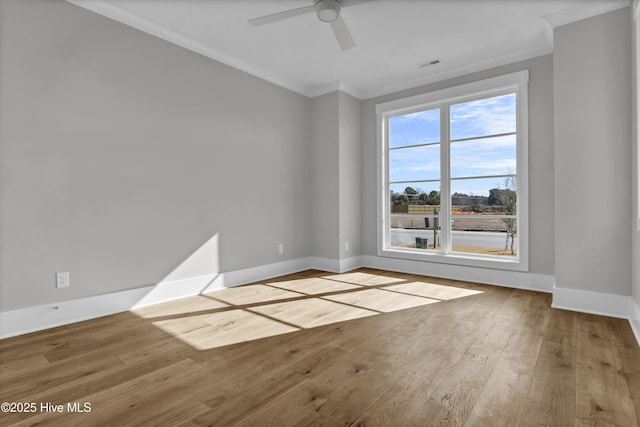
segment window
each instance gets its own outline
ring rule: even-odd
[[[527,91],[528,71],[516,73],[377,105],[379,144],[379,228],[378,233],[379,255],[465,265],[520,270],[528,270],[527,126]]]

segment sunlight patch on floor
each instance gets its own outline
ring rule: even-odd
[[[239,309],[201,315],[178,318],[153,322],[153,324],[166,332],[199,350],[204,350],[274,336],[299,330],[299,328],[240,309]]]
[[[359,318],[378,314],[377,312],[324,300],[316,298],[307,299],[264,305],[250,308],[250,310],[281,321],[304,328],[310,328]]]
[[[258,284],[254,285],[248,285],[224,289],[204,294],[224,302],[235,305],[243,305],[259,303],[269,301],[280,300],[305,296],[304,294],[299,293],[263,285]]]
[[[364,290],[341,294],[326,296],[324,298],[329,300],[386,313],[439,302],[439,300],[410,295],[378,289],[368,289]]]
[[[389,290],[406,294],[442,300],[448,300],[480,294],[483,292],[482,291],[466,288],[442,285],[425,282],[410,282],[412,283],[407,283],[383,287],[382,289]]]
[[[319,278],[315,278],[295,279],[295,280],[271,282],[265,282],[270,286],[285,289],[302,293],[309,295],[313,295],[355,289],[362,289],[361,285],[347,283]]]
[[[324,275],[321,277],[327,279],[366,286],[390,284],[394,283],[405,282],[405,279],[386,276],[382,275],[356,271],[357,272],[352,272],[336,274]]]
[[[132,312],[144,318],[153,318],[167,316],[172,316],[184,314],[191,314],[203,311],[214,310],[229,307],[228,304],[205,297],[201,296],[194,296],[173,301],[144,307],[132,310]]]
[[[435,303],[484,293],[477,285],[445,280],[441,285],[409,275],[395,277],[363,271],[354,271],[349,273],[335,274],[315,273],[311,276],[284,277],[253,284],[218,290],[195,296],[137,309],[131,311],[142,318],[151,320],[154,325],[170,335],[199,350],[205,350],[254,340],[366,317],[429,305]]]

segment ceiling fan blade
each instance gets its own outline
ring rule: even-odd
[[[247,22],[254,26],[259,26],[275,22],[292,17],[315,11],[315,7],[312,5],[299,8],[293,9],[252,19]]]
[[[337,41],[343,51],[345,51],[355,47],[355,42],[344,20],[339,16],[335,21],[331,22],[331,27],[333,31]]]
[[[376,1],[377,0],[342,0],[341,3],[342,3],[342,7],[348,7],[360,4],[365,3]]]

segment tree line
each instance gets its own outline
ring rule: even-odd
[[[464,212],[485,213],[498,213],[504,215],[517,215],[517,208],[516,177],[506,177],[504,183],[504,188],[494,188],[489,190],[489,196],[479,196],[456,192],[451,195],[451,205],[461,207],[460,211]],[[402,193],[391,191],[390,198],[392,206],[419,205],[440,205],[441,200],[440,191],[434,190],[427,193],[423,189],[407,186]],[[505,223],[507,230],[507,239],[505,243],[505,251],[509,245],[513,255],[514,253],[514,243],[517,232],[517,218],[505,218],[501,220]]]
[[[452,194],[452,206],[458,206],[475,207],[481,209],[484,206],[497,207],[515,207],[516,191],[508,188],[502,189],[499,188],[489,189],[489,196],[481,196],[456,192]],[[440,191],[434,190],[427,193],[420,188],[406,187],[403,193],[391,191],[391,202],[392,206],[420,205],[441,205]],[[504,212],[508,214],[512,213]]]

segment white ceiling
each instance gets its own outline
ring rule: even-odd
[[[372,97],[552,52],[552,28],[629,5],[631,0],[377,0],[344,8],[341,13],[357,44],[352,50],[341,51],[328,24],[319,21],[313,12],[260,27],[249,26],[248,19],[313,4],[313,0],[66,0],[75,4],[307,96],[315,96],[339,89],[361,99]],[[420,69],[417,64],[436,58],[441,59],[441,64]]]

